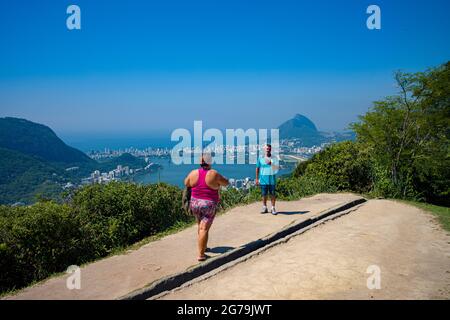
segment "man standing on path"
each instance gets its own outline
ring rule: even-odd
[[[261,213],[268,213],[267,203],[267,199],[270,194],[271,200],[271,214],[276,215],[277,213],[275,208],[276,196],[276,172],[278,172],[279,166],[279,162],[277,158],[272,155],[272,148],[270,144],[267,144],[264,148],[265,156],[258,158],[256,166],[256,185],[260,185],[261,189],[263,203],[263,207]]]

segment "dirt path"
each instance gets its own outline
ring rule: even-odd
[[[196,240],[197,234],[197,226],[193,226],[182,231],[146,245],[134,251],[128,253],[107,258],[85,266],[81,270],[81,290],[68,290],[66,284],[67,275],[54,278],[27,289],[14,296],[6,297],[8,299],[113,299],[121,297],[154,281],[185,270],[197,264]],[[278,231],[290,223],[309,219],[322,211],[340,204],[360,198],[351,194],[321,194],[312,197],[290,202],[279,202],[277,208],[280,214],[276,216],[268,214],[262,216],[259,212],[261,207],[259,203],[238,207],[216,218],[211,230],[209,247],[213,249],[211,256],[222,254],[230,249],[238,247]]]
[[[293,238],[288,242],[269,249],[210,278],[164,296],[162,299],[450,299],[450,236],[439,227],[434,217],[414,207],[396,202],[384,200],[370,200],[354,212],[324,224]],[[379,266],[381,273],[381,289],[368,290],[367,279],[371,275],[365,272],[370,265]]]

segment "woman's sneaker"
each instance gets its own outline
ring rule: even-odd
[[[267,206],[263,206],[261,212],[261,214],[268,213],[268,210]]]
[[[271,214],[273,215],[277,215],[278,214],[275,208],[275,207],[272,206],[271,210]]]

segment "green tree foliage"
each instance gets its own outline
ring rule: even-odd
[[[60,204],[46,200],[42,200],[33,205],[25,207],[0,206],[0,292],[19,288],[43,279],[54,273],[63,271],[70,265],[79,265],[107,255],[147,237],[166,230],[181,223],[193,221],[193,217],[186,215],[181,206],[182,191],[177,187],[165,184],[141,185],[123,182],[113,182],[105,185],[99,184],[83,187],[75,192],[68,203]],[[225,210],[238,204],[251,202],[260,198],[259,188],[248,191],[240,191],[232,189],[221,192],[220,210]]]
[[[338,191],[337,187],[331,184],[323,178],[310,175],[304,175],[300,177],[292,177],[281,179],[277,183],[276,189],[277,191],[277,197],[281,200],[293,200],[319,193],[326,192],[334,192]]]
[[[157,184],[145,186],[129,183],[112,182],[106,185],[97,184],[83,188],[75,194],[71,204],[86,235],[93,244],[97,255],[104,255],[117,248],[131,244],[145,237],[167,229],[178,221],[185,221],[189,219],[181,209],[181,194],[179,188],[165,184]]]
[[[347,141],[332,145],[322,152],[315,155],[310,162],[305,164],[304,175],[313,178],[324,181],[329,185],[337,188],[337,190],[349,190],[361,192],[369,190],[371,186],[371,170],[369,160],[369,156],[366,150],[360,145],[351,141]]]
[[[283,193],[305,194],[291,190],[299,190],[300,179],[325,182],[329,187],[334,187],[338,190],[345,190],[363,193],[369,192],[376,196],[420,200],[449,206],[450,168],[449,138],[450,128],[450,62],[439,67],[423,72],[411,74],[399,72],[394,74],[400,93],[380,101],[376,101],[370,110],[351,126],[357,136],[357,142],[342,142],[330,146],[309,160],[299,164],[293,174],[297,181],[290,184]],[[318,185],[311,188],[315,190],[323,189]]]
[[[95,185],[82,188],[75,193],[71,202],[67,204],[58,204],[50,201],[40,202],[27,207],[0,206],[0,291],[21,287],[34,281],[43,279],[53,273],[63,271],[72,264],[81,264],[106,255],[117,249],[127,246],[143,238],[165,230],[179,222],[192,220],[192,217],[186,216],[181,207],[181,192],[179,188],[163,184],[144,186],[128,183],[111,183],[107,185]]]
[[[31,156],[12,150],[0,148],[0,204],[20,202],[28,203],[33,202],[37,194],[57,199],[57,195],[61,188],[60,184],[64,183],[64,170],[45,161],[37,157]]]
[[[352,129],[356,132],[358,141],[368,150],[375,164],[375,189],[390,196],[405,198],[420,198],[432,202],[448,204],[450,173],[449,142],[450,114],[450,62],[426,72],[413,74],[398,72],[394,75],[400,92],[396,95],[374,103],[373,107],[366,115],[360,117],[360,121],[352,125]]]
[[[16,207],[0,206],[0,290],[21,287],[35,280],[43,279],[52,273],[60,271],[71,264],[77,264],[87,260],[90,243],[86,242],[80,229],[79,222],[72,210],[67,205],[60,205],[50,202],[46,202],[27,207]]]

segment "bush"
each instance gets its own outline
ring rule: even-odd
[[[43,279],[54,273],[63,271],[72,264],[81,264],[104,256],[116,249],[124,247],[144,238],[165,230],[181,221],[191,221],[192,217],[186,215],[181,208],[181,192],[179,188],[163,184],[143,186],[129,183],[112,183],[105,185],[93,185],[78,190],[69,204],[58,204],[51,202],[41,202],[29,207],[0,206],[0,291],[23,287],[31,282]]]
[[[54,273],[63,271],[70,265],[79,265],[107,255],[115,250],[122,248],[183,222],[193,221],[192,217],[185,214],[181,207],[181,192],[179,188],[162,183],[144,186],[130,183],[114,182],[105,185],[97,184],[81,188],[71,195],[71,200],[65,204],[59,204],[49,201],[42,201],[27,207],[0,206],[0,292],[17,289],[36,281],[42,280]],[[225,210],[236,205],[251,202],[260,199],[259,187],[244,191],[229,189],[221,192],[221,201],[219,210]]]
[[[333,185],[330,184],[321,177],[319,176],[305,175],[298,178],[294,177],[279,180],[277,186],[277,194],[279,199],[284,200],[293,200],[319,193],[328,192],[336,192],[337,188]]]
[[[221,210],[222,211],[235,206],[241,203],[246,203],[247,201],[246,197],[247,193],[243,191],[234,189],[235,188],[229,188],[229,189],[222,191],[221,191],[220,195],[219,210]]]
[[[370,160],[368,151],[364,150],[361,145],[351,141],[347,141],[331,145],[308,161],[299,164],[293,175],[295,177],[300,177],[301,181],[297,181],[303,188],[302,195],[331,190],[345,190],[363,193],[371,189],[372,185],[372,176]]]
[[[78,264],[90,258],[85,249],[90,245],[86,243],[80,228],[79,221],[68,206],[60,205],[50,202],[46,202],[27,207],[11,207],[1,206],[0,213],[0,290],[4,290],[21,287],[33,281],[45,278],[55,272],[61,271],[71,264]]]
[[[450,98],[450,61],[424,72],[413,73],[395,72],[398,93],[379,101],[375,101],[372,107],[366,114],[359,117],[359,121],[351,125],[357,136],[357,141],[370,151],[374,171],[374,193],[389,197],[414,200],[418,199],[437,204],[449,206],[450,202],[450,142],[450,110],[449,106]]]
[[[225,190],[221,191],[220,197],[219,210],[223,211],[238,205],[243,204],[247,204],[258,200],[262,197],[258,188],[252,188],[248,190],[239,190],[232,188],[230,188]]]
[[[115,249],[129,245],[147,236],[155,234],[168,228],[178,221],[186,221],[190,218],[181,210],[181,189],[165,184],[157,184],[144,186],[128,183],[113,182],[106,185],[93,185],[82,189],[73,196],[72,206],[78,217],[86,235],[95,245],[96,255],[104,255]]]

